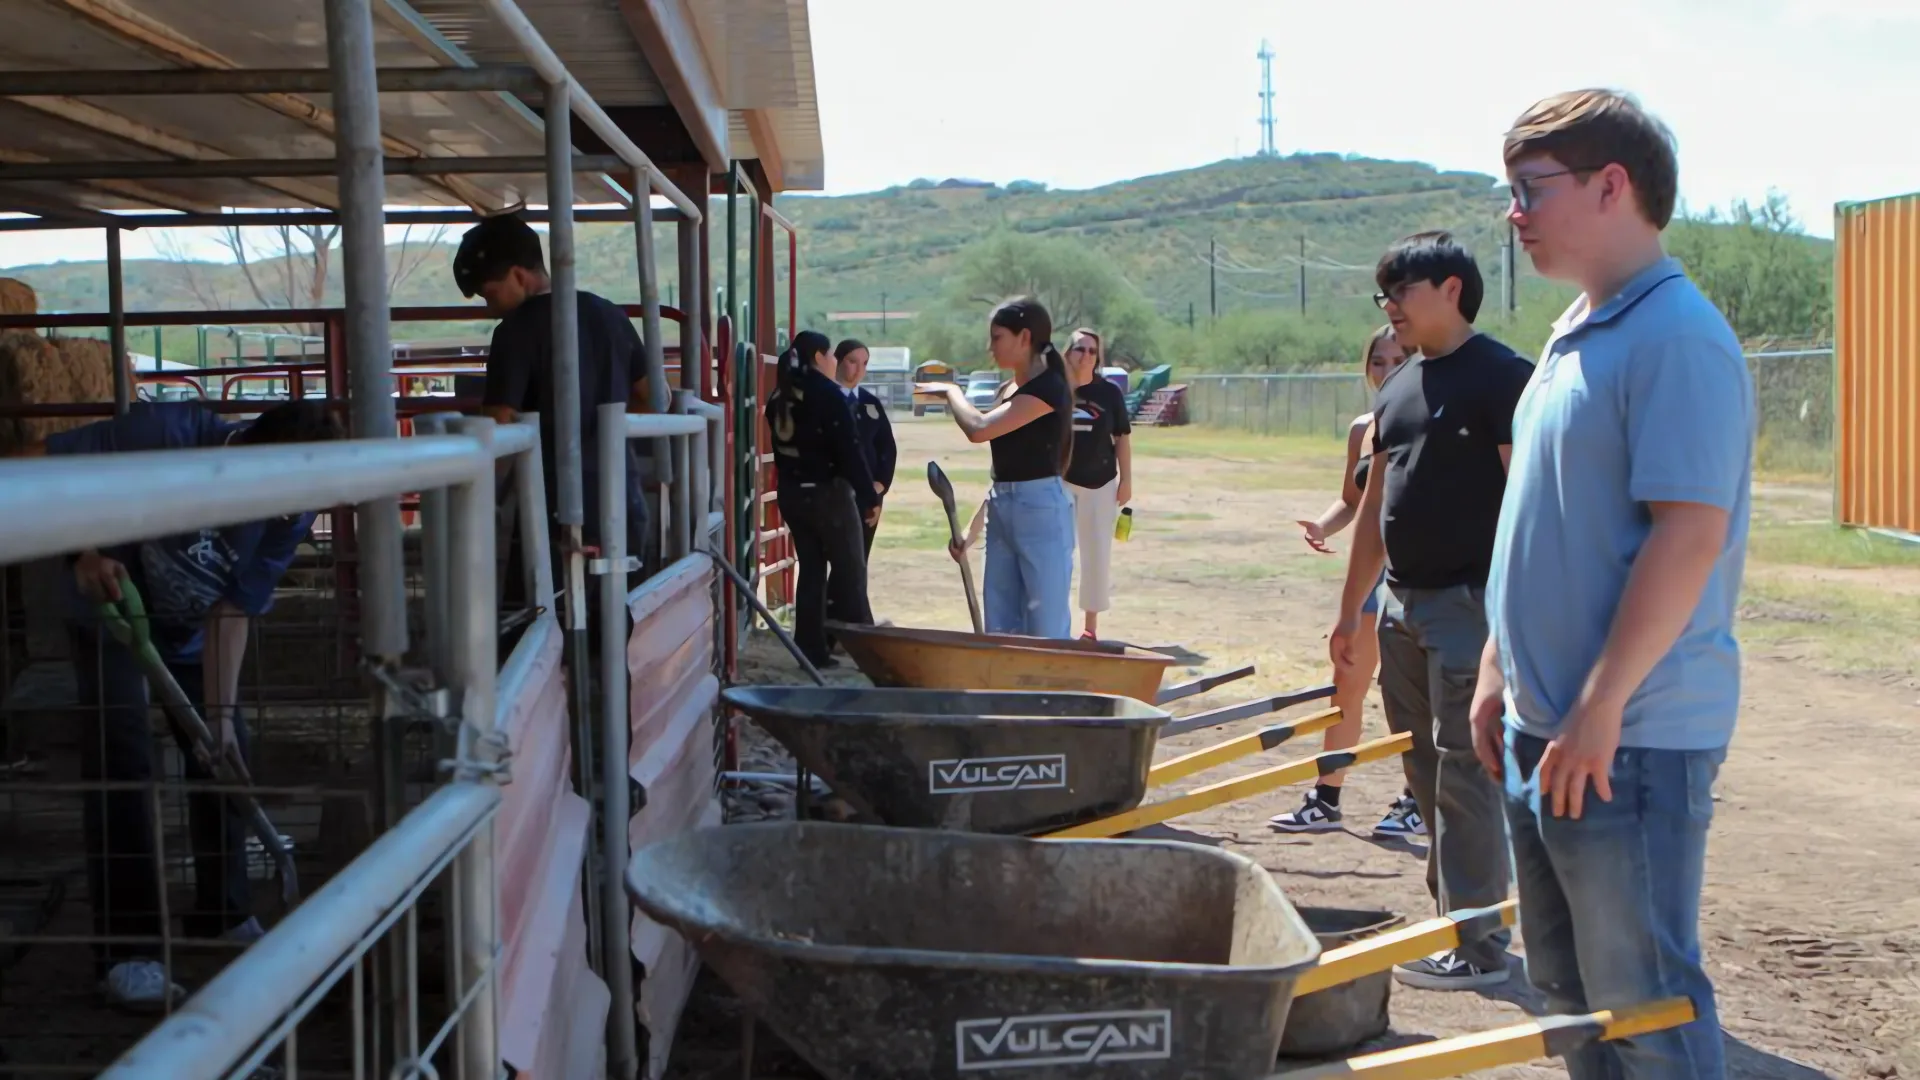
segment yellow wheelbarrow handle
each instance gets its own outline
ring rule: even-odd
[[[1693,1023],[1696,1013],[1693,1003],[1683,996],[1623,1008],[1580,1015],[1544,1017],[1490,1031],[1457,1036],[1415,1046],[1354,1057],[1343,1061],[1276,1074],[1268,1080],[1331,1080],[1335,1078],[1363,1078],[1367,1080],[1436,1080],[1547,1057],[1561,1057],[1592,1042],[1618,1040]]]
[[[1323,952],[1315,966],[1304,972],[1293,988],[1295,997],[1349,982],[1434,953],[1452,949],[1514,925],[1517,915],[1517,900],[1485,908],[1465,909]]]
[[[1289,722],[1269,725],[1251,733],[1217,743],[1154,765],[1149,771],[1149,786],[1159,786],[1240,758],[1274,748],[1298,736],[1320,732],[1339,723],[1343,713],[1338,708],[1330,708]]]

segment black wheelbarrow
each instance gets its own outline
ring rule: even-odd
[[[963,1080],[981,1075],[1114,1080],[1257,1080],[1271,1076],[1293,994],[1381,970],[1449,936],[1426,923],[1327,954],[1266,871],[1243,856],[1195,845],[1150,841],[1050,842],[975,833],[770,821],[685,832],[636,852],[627,871],[628,891],[644,913],[684,935],[755,1016],[830,1080]],[[1586,1038],[1616,1037],[1688,1022],[1692,1005],[1680,999],[1637,1010],[1548,1020],[1319,1067],[1298,1076],[1439,1077],[1560,1052]],[[1466,922],[1499,923],[1502,908],[1457,916],[1452,940]]]
[[[823,779],[864,823],[1021,835],[1112,836],[1402,752],[1412,744],[1405,734],[1259,771],[1142,806],[1147,789],[1275,746],[1338,722],[1339,710],[1326,709],[1154,765],[1159,732],[1171,722],[1166,712],[1128,697],[1080,692],[751,686],[728,688],[722,696],[785,746],[803,769]],[[1262,702],[1277,708],[1292,700],[1284,697]]]

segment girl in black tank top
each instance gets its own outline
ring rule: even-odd
[[[1352,523],[1370,475],[1372,413],[1363,413],[1350,423],[1342,490],[1317,519],[1298,521],[1307,545],[1324,554],[1335,554],[1326,541]],[[1347,749],[1358,743],[1364,714],[1366,691],[1378,662],[1378,645],[1374,627],[1379,595],[1378,587],[1363,612],[1361,633],[1355,639],[1356,664],[1347,677],[1337,677],[1333,704],[1342,711],[1342,722],[1324,732],[1324,747],[1330,751]],[[1343,772],[1324,777],[1305,797],[1299,808],[1270,818],[1270,827],[1279,832],[1306,833],[1342,829],[1340,798]],[[1371,335],[1362,363],[1370,393],[1377,391],[1386,378],[1409,358],[1386,325]],[[1374,828],[1376,835],[1423,835],[1425,830],[1409,792],[1404,792]]]
[[[994,363],[1011,375],[1015,389],[985,415],[970,405],[957,384],[920,384],[918,391],[944,394],[948,412],[971,443],[989,442],[993,482],[988,504],[984,598],[986,632],[1066,639],[1072,637],[1069,598],[1074,540],[1073,507],[1060,478],[1071,458],[1072,399],[1063,358],[1051,340],[1052,322],[1043,305],[1022,296],[1000,304],[989,319]],[[955,560],[966,558],[964,547],[949,548]]]

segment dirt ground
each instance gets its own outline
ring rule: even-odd
[[[1899,765],[1920,751],[1920,651],[1916,653],[1912,597],[1920,594],[1920,565],[1854,567],[1828,550],[1824,490],[1764,484],[1756,497],[1754,556],[1741,629],[1747,653],[1743,717],[1720,781],[1703,908],[1704,939],[1736,1077],[1920,1077],[1920,874],[1920,792]],[[1210,671],[1256,663],[1259,675],[1175,707],[1183,713],[1326,680],[1325,642],[1344,560],[1310,552],[1292,522],[1324,508],[1338,473],[1337,444],[1176,429],[1137,434],[1134,538],[1116,548],[1117,608],[1102,620],[1103,637],[1149,642],[1178,641],[1208,656]],[[1181,834],[1256,858],[1297,902],[1429,914],[1421,847],[1371,842],[1364,832],[1402,783],[1397,765],[1382,762],[1354,769],[1346,791],[1349,831],[1299,839],[1271,833],[1265,819],[1297,802],[1294,789],[1178,820]],[[969,509],[985,494],[987,451],[967,445],[944,417],[896,421],[901,465],[873,557],[871,594],[876,617],[904,625],[967,628],[958,573],[943,553],[945,523],[920,477],[926,460],[940,460]],[[1486,995],[1394,989],[1392,1046],[1513,1023],[1531,1001],[1518,979],[1510,989]],[[754,649],[762,682],[794,675],[763,634]],[[1163,757],[1259,725],[1250,722],[1167,740]],[[1543,1062],[1484,1073],[1511,1080],[1565,1075],[1557,1064]],[[1278,762],[1256,758],[1190,778],[1182,790]],[[714,1070],[712,1053],[690,1053],[679,1075],[740,1075]],[[1367,737],[1385,733],[1376,693],[1367,708]],[[1314,740],[1265,755],[1286,761],[1318,749]],[[715,1022],[696,1001],[687,1034]]]

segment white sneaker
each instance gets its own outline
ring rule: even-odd
[[[165,968],[161,963],[149,960],[133,960],[120,963],[110,969],[100,987],[109,1006],[136,1011],[159,1011],[179,1002],[185,995],[183,988],[168,979]]]
[[[1339,808],[1323,801],[1316,790],[1309,789],[1300,808],[1270,818],[1268,823],[1271,830],[1283,833],[1313,833],[1341,830],[1342,813]]]
[[[1400,837],[1426,836],[1428,831],[1415,799],[1403,795],[1390,808],[1382,819],[1371,831],[1375,836]]]
[[[1509,971],[1504,967],[1497,969],[1482,968],[1461,958],[1452,950],[1395,966],[1393,973],[1395,980],[1405,985],[1422,989],[1444,991],[1479,989],[1502,984],[1509,980]]]

